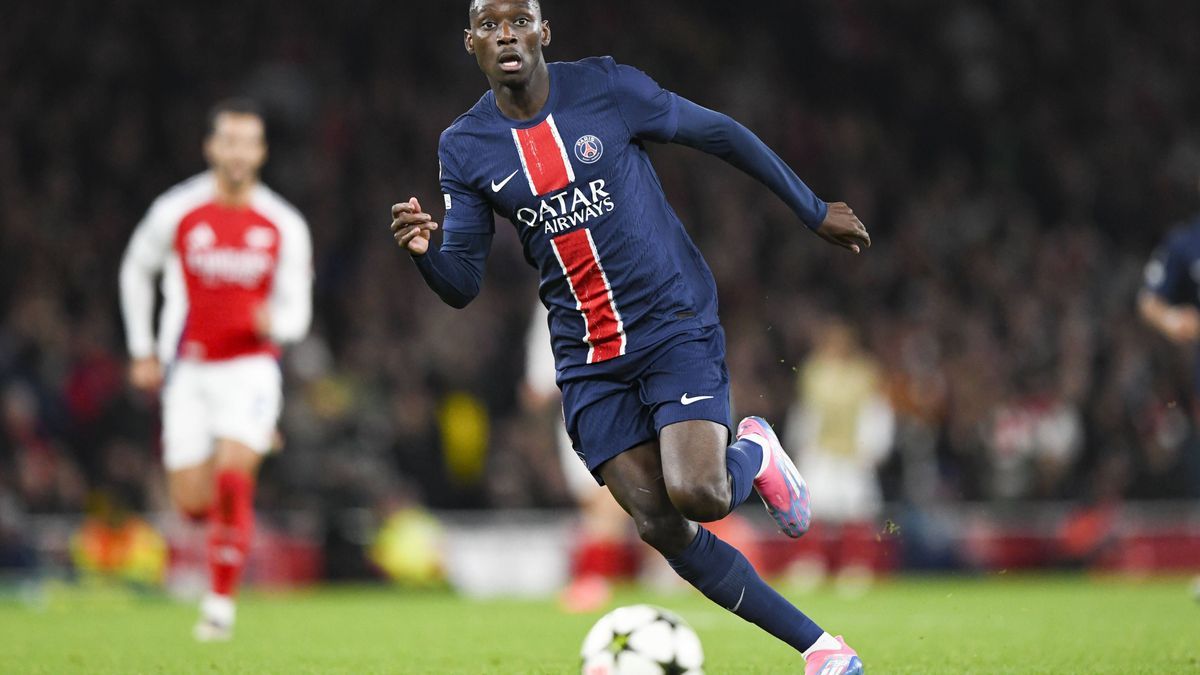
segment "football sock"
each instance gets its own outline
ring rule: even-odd
[[[803,613],[765,583],[742,554],[701,526],[698,534],[685,550],[667,560],[674,570],[711,600],[742,618],[755,624],[800,652],[808,650],[825,632]]]
[[[826,650],[839,650],[843,647],[836,639],[827,632],[823,632],[813,645],[803,651],[803,655],[807,660],[813,652]]]
[[[241,472],[226,470],[218,473],[216,502],[211,512],[208,548],[212,594],[228,597],[234,595],[245,563],[253,531],[253,501],[254,485],[251,477]]]
[[[763,446],[748,437],[735,442],[726,449],[726,463],[730,481],[731,502],[729,508],[730,512],[743,503],[749,496],[753,486],[753,481],[760,471],[763,460],[766,454]]]

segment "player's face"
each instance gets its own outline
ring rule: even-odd
[[[217,116],[213,130],[205,143],[205,155],[212,169],[232,185],[242,185],[257,178],[259,170],[266,159],[265,131],[262,119],[255,114],[231,113],[222,113]]]
[[[466,51],[475,55],[480,68],[490,81],[510,85],[519,85],[529,80],[535,69],[543,63],[542,48],[550,44],[550,30],[548,22],[542,20],[539,7],[525,0],[478,0],[471,15],[471,26],[465,32]]]

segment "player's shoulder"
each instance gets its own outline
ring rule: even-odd
[[[1162,245],[1167,249],[1181,251],[1187,250],[1200,252],[1200,215],[1196,215],[1190,219],[1176,224],[1164,236]]]
[[[159,195],[152,204],[152,209],[164,212],[172,212],[179,211],[186,212],[209,202],[215,197],[216,189],[215,178],[209,170],[195,175],[176,184]]]
[[[494,122],[495,116],[494,94],[488,89],[472,107],[458,117],[441,133],[439,141],[441,147],[449,147],[461,142],[466,138],[474,135],[480,132],[482,128],[489,126]]]
[[[567,74],[584,76],[591,75],[608,76],[615,72],[619,65],[612,56],[593,56],[570,62],[556,62],[549,64],[549,68],[555,68]]]
[[[301,212],[288,200],[267,185],[260,182],[256,188],[252,197],[254,208],[274,223],[277,227],[286,228],[307,228],[306,222]]]

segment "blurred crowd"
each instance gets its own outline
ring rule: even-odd
[[[1200,67],[1200,4],[1015,1],[759,3],[750,11],[731,11],[727,3],[546,2],[555,38],[547,56],[558,61],[605,53],[648,72],[667,88],[742,121],[780,153],[823,198],[848,201],[872,231],[874,247],[856,258],[815,238],[765,189],[713,158],[671,146],[650,149],[666,191],[718,277],[737,411],[784,421],[801,390],[799,374],[823,326],[837,320],[853,328],[896,416],[892,441],[879,463],[884,499],[910,501],[1175,498],[1200,494],[1200,453],[1192,445],[1191,357],[1141,326],[1133,310],[1143,265],[1163,232],[1198,208],[1200,90],[1191,84]],[[523,338],[536,295],[536,280],[507,224],[500,224],[482,295],[463,312],[438,302],[388,235],[389,206],[410,196],[437,207],[437,135],[484,92],[486,83],[461,45],[467,2],[343,2],[335,9],[280,1],[207,3],[48,0],[9,7],[0,23],[0,455],[0,535],[25,513],[78,512],[97,489],[134,509],[166,508],[158,457],[157,402],[127,387],[115,272],[131,230],[157,194],[204,167],[200,149],[208,105],[230,94],[251,94],[266,104],[271,147],[265,180],[304,212],[314,233],[317,317],[310,339],[288,352],[283,454],[267,463],[258,502],[263,509],[321,509],[415,502],[438,508],[533,507],[569,504],[547,423],[522,408]]]

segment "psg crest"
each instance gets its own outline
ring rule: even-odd
[[[586,164],[591,164],[599,160],[603,153],[603,146],[599,138],[593,135],[585,135],[578,139],[575,145],[574,151],[577,158]]]

